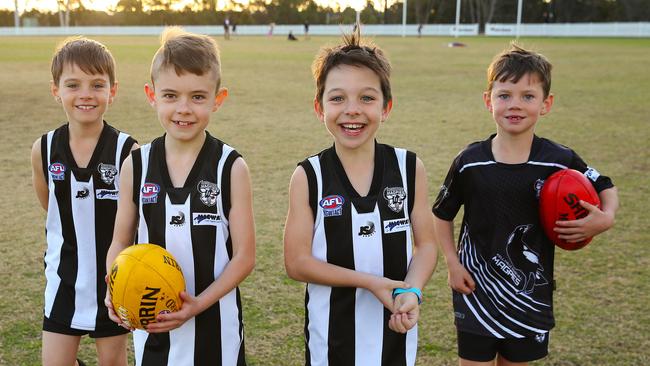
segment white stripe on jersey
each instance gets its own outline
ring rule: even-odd
[[[72,217],[74,223],[77,246],[77,273],[83,275],[77,275],[75,283],[75,311],[71,323],[71,327],[79,329],[94,330],[97,311],[97,265],[95,237],[95,215],[87,214],[95,212],[94,186],[92,176],[88,182],[77,181],[74,172],[70,173],[70,181]],[[78,196],[85,194],[85,197]]]
[[[116,190],[119,190],[119,178],[121,167],[121,154],[125,143],[129,136],[121,131],[118,136],[117,143],[115,160],[115,164],[117,172],[114,179],[114,185]]]
[[[417,352],[418,328],[417,323],[412,329],[407,332],[406,338],[406,349],[407,365],[414,365]],[[406,162],[407,150],[400,148],[395,148],[395,150],[401,174],[403,187],[408,187],[406,168]],[[413,251],[412,231],[406,235],[407,245],[406,249],[407,255],[406,261],[410,263],[412,257]],[[407,194],[404,200],[404,210],[405,218],[410,222],[409,203],[409,195]]]
[[[233,289],[219,300],[221,328],[221,343],[222,365],[235,365],[238,359],[239,353],[243,339],[243,334],[240,334],[239,327],[239,309],[237,306],[236,289]],[[222,221],[223,225],[217,227],[215,242],[216,247],[214,275],[216,279],[221,275],[230,260],[226,246],[229,236],[229,230],[228,221],[224,214],[222,193],[217,201],[218,211]],[[218,164],[217,177],[217,183],[218,187],[223,187],[221,179],[224,165],[230,155],[235,150],[230,146],[224,144],[221,157]]]
[[[331,287],[322,285],[308,283],[307,288],[309,299],[307,306],[307,310],[309,314],[308,330],[309,334],[308,349],[327,349],[328,345],[329,320]],[[312,255],[323,262],[327,262],[327,250],[324,227],[322,224],[322,214],[320,209],[316,209],[316,214],[312,248]],[[308,158],[315,172],[318,187],[317,198],[317,204],[322,199],[322,186],[320,162],[317,156]],[[311,366],[324,366],[328,365],[327,352],[310,352],[311,361]]]
[[[384,332],[383,305],[369,290],[357,287],[355,303],[355,364],[359,366],[370,366],[381,365],[382,346],[381,337],[376,336]],[[382,240],[376,238],[381,235],[381,220],[378,207],[375,203],[374,212],[359,214],[355,206],[351,204],[352,235],[355,271],[372,274],[380,277],[384,277],[383,262],[383,251]],[[358,231],[360,227],[374,225],[373,234],[365,236]]]
[[[56,198],[53,194],[48,194],[48,212],[46,220],[46,242],[48,243],[44,260],[46,264],[45,273],[46,281],[44,315],[49,318],[50,316],[57,290],[60,284],[60,278],[57,273],[58,268],[56,268],[55,263],[59,263],[61,250],[63,243],[62,226],[60,218],[58,214],[49,215],[49,212],[59,212],[59,207]],[[51,144],[54,132],[50,130],[47,134],[47,165],[46,170],[49,174],[49,167],[51,164]],[[48,183],[48,191],[53,193],[55,186],[53,180],[48,176],[45,177]]]
[[[480,166],[496,164],[496,163],[497,162],[489,160],[491,161],[478,162],[470,163],[463,165],[459,171],[459,173],[461,173],[467,168],[476,166]]]
[[[135,202],[138,207],[139,214],[138,235],[138,243],[149,243],[149,232],[147,223],[144,218],[143,205],[141,204],[142,200],[141,196],[142,192],[142,188],[146,182],[146,177],[148,169],[148,164],[151,151],[151,144],[146,144],[140,148],[141,156],[141,179],[139,187],[133,187],[134,190],[138,188],[139,194],[139,202]],[[191,220],[191,216],[185,219]]]
[[[561,164],[555,163],[541,162],[533,161],[529,161],[525,164],[544,166],[557,167],[561,169],[567,169],[568,167]]]

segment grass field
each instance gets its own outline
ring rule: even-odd
[[[522,39],[522,44],[542,51],[555,64],[552,90],[556,95],[553,111],[539,123],[537,133],[573,148],[590,164],[611,177],[619,188],[621,206],[615,228],[595,239],[586,249],[576,252],[557,251],[555,304],[557,326],[551,335],[550,356],[534,365],[650,365],[650,259],[649,252],[650,142],[650,39]],[[287,184],[297,161],[332,144],[328,135],[312,112],[313,85],[309,66],[320,45],[338,39],[312,37],[311,41],[287,42],[284,38],[244,37],[222,42],[223,84],[231,90],[229,99],[213,119],[209,131],[235,147],[245,156],[253,177],[257,234],[257,267],[241,287],[245,313],[247,357],[250,365],[288,366],[303,364],[303,284],[289,280],[283,269],[282,233],[287,206]],[[24,38],[0,37],[0,163],[5,174],[1,180],[0,250],[0,365],[39,365],[43,290],[44,214],[33,194],[29,157],[31,143],[43,133],[60,125],[65,120],[62,110],[49,94],[49,60],[59,37]],[[392,115],[379,132],[380,141],[414,150],[424,162],[427,170],[431,203],[455,154],[469,142],[485,138],[495,128],[481,101],[481,94],[485,84],[485,69],[494,54],[507,46],[507,38],[465,38],[468,48],[447,48],[448,38],[378,38],[374,40],[388,52],[394,66],[393,81],[394,106]],[[118,62],[119,92],[106,120],[145,143],[163,132],[142,91],[157,41],[154,37],[97,37],[111,48]],[[420,327],[418,365],[457,365],[450,292],[446,284],[446,268],[443,259],[425,290]],[[93,346],[86,338],[81,349],[82,358],[93,366]]]

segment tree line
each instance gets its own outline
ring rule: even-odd
[[[336,8],[321,6],[310,0],[253,0],[247,5],[236,0],[230,0],[225,10],[216,10],[216,0],[196,0],[182,10],[172,10],[173,0],[120,0],[116,6],[108,12],[87,9],[80,0],[57,0],[59,12],[32,10],[20,14],[21,25],[56,26],[115,26],[138,25],[212,25],[223,24],[226,18],[233,24],[241,25],[256,24],[301,24],[307,22],[311,24],[350,24],[356,21],[356,11],[352,8]],[[524,23],[563,22],[601,22],[650,21],[650,7],[647,0],[525,0],[521,19]],[[516,22],[517,0],[461,0],[461,23],[512,23]],[[455,23],[456,0],[409,0],[407,4],[407,24]],[[378,7],[370,0],[360,12],[361,22],[365,24],[394,24],[402,22],[403,2],[389,4],[387,0],[380,0],[382,5]],[[0,10],[0,26],[14,26],[14,12],[10,10]]]

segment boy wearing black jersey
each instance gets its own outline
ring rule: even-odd
[[[284,236],[286,271],[291,278],[307,283],[305,306],[306,365],[350,366],[355,365],[414,365],[417,347],[417,324],[422,296],[421,291],[435,268],[437,252],[434,242],[432,216],[427,207],[426,175],[423,164],[412,152],[379,143],[375,140],[380,125],[387,119],[392,107],[392,100],[389,77],[391,66],[380,48],[360,42],[359,26],[354,33],[345,37],[343,44],[330,48],[323,48],[312,66],[317,89],[314,105],[316,113],[334,139],[333,146],[301,162],[293,174],[290,185],[289,209]]]
[[[135,365],[156,365],[201,366],[205,365],[244,366],[245,362],[242,304],[238,286],[252,271],[255,259],[255,239],[250,176],[247,165],[236,150],[209,134],[206,130],[213,114],[218,110],[228,95],[227,89],[222,87],[219,50],[214,39],[173,27],[165,30],[161,37],[161,46],[154,56],[151,67],[151,83],[144,86],[149,103],[156,111],[165,134],[135,151],[126,159],[120,183],[123,193],[120,197],[113,240],[105,263],[108,268],[120,251],[132,244],[136,231],[138,242],[156,244],[166,248],[180,264],[186,280],[186,292],[181,292],[182,306],[178,312],[156,315],[156,322],[148,325],[145,330],[134,330]],[[106,303],[115,322],[121,323],[110,303],[110,295],[107,291]]]
[[[496,56],[488,69],[488,87],[484,94],[484,101],[496,124],[496,134],[483,141],[470,144],[455,158],[433,207],[437,241],[446,257],[449,271],[449,284],[453,291],[454,312],[458,338],[458,352],[461,365],[525,365],[548,354],[548,332],[554,325],[552,302],[554,246],[543,233],[538,212],[539,192],[545,179],[557,170],[570,168],[583,172],[599,193],[601,209],[581,200],[581,205],[590,213],[585,218],[573,221],[557,221],[555,230],[561,238],[571,242],[578,242],[601,233],[612,227],[618,204],[617,192],[610,179],[588,165],[571,149],[535,135],[534,128],[540,116],[549,113],[553,103],[551,91],[551,65],[543,55],[523,49],[513,44],[511,48]],[[458,248],[454,246],[453,221],[461,205],[465,206]]]
[[[103,299],[106,290],[104,261],[111,241],[119,191],[120,167],[131,149],[137,146],[135,140],[104,122],[103,116],[114,97],[117,89],[114,59],[106,47],[99,42],[81,37],[66,39],[57,49],[51,63],[52,78],[51,91],[56,101],[61,104],[67,117],[67,123],[36,140],[32,149],[33,184],[40,203],[47,212],[46,230],[47,248],[44,258],[46,279],[42,344],[42,365],[70,366],[75,364],[81,336],[88,334],[95,339],[99,365],[126,365],[126,330],[113,323],[109,318]]]

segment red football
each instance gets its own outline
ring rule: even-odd
[[[593,238],[588,238],[583,241],[575,243],[570,243],[558,238],[558,233],[553,231],[556,221],[573,220],[579,219],[587,216],[589,212],[580,205],[580,200],[587,202],[600,207],[600,200],[597,193],[587,178],[581,173],[572,169],[565,169],[556,172],[549,176],[545,181],[540,193],[540,203],[539,208],[540,216],[540,220],[545,233],[552,242],[559,247],[566,250],[577,250],[587,245]]]

